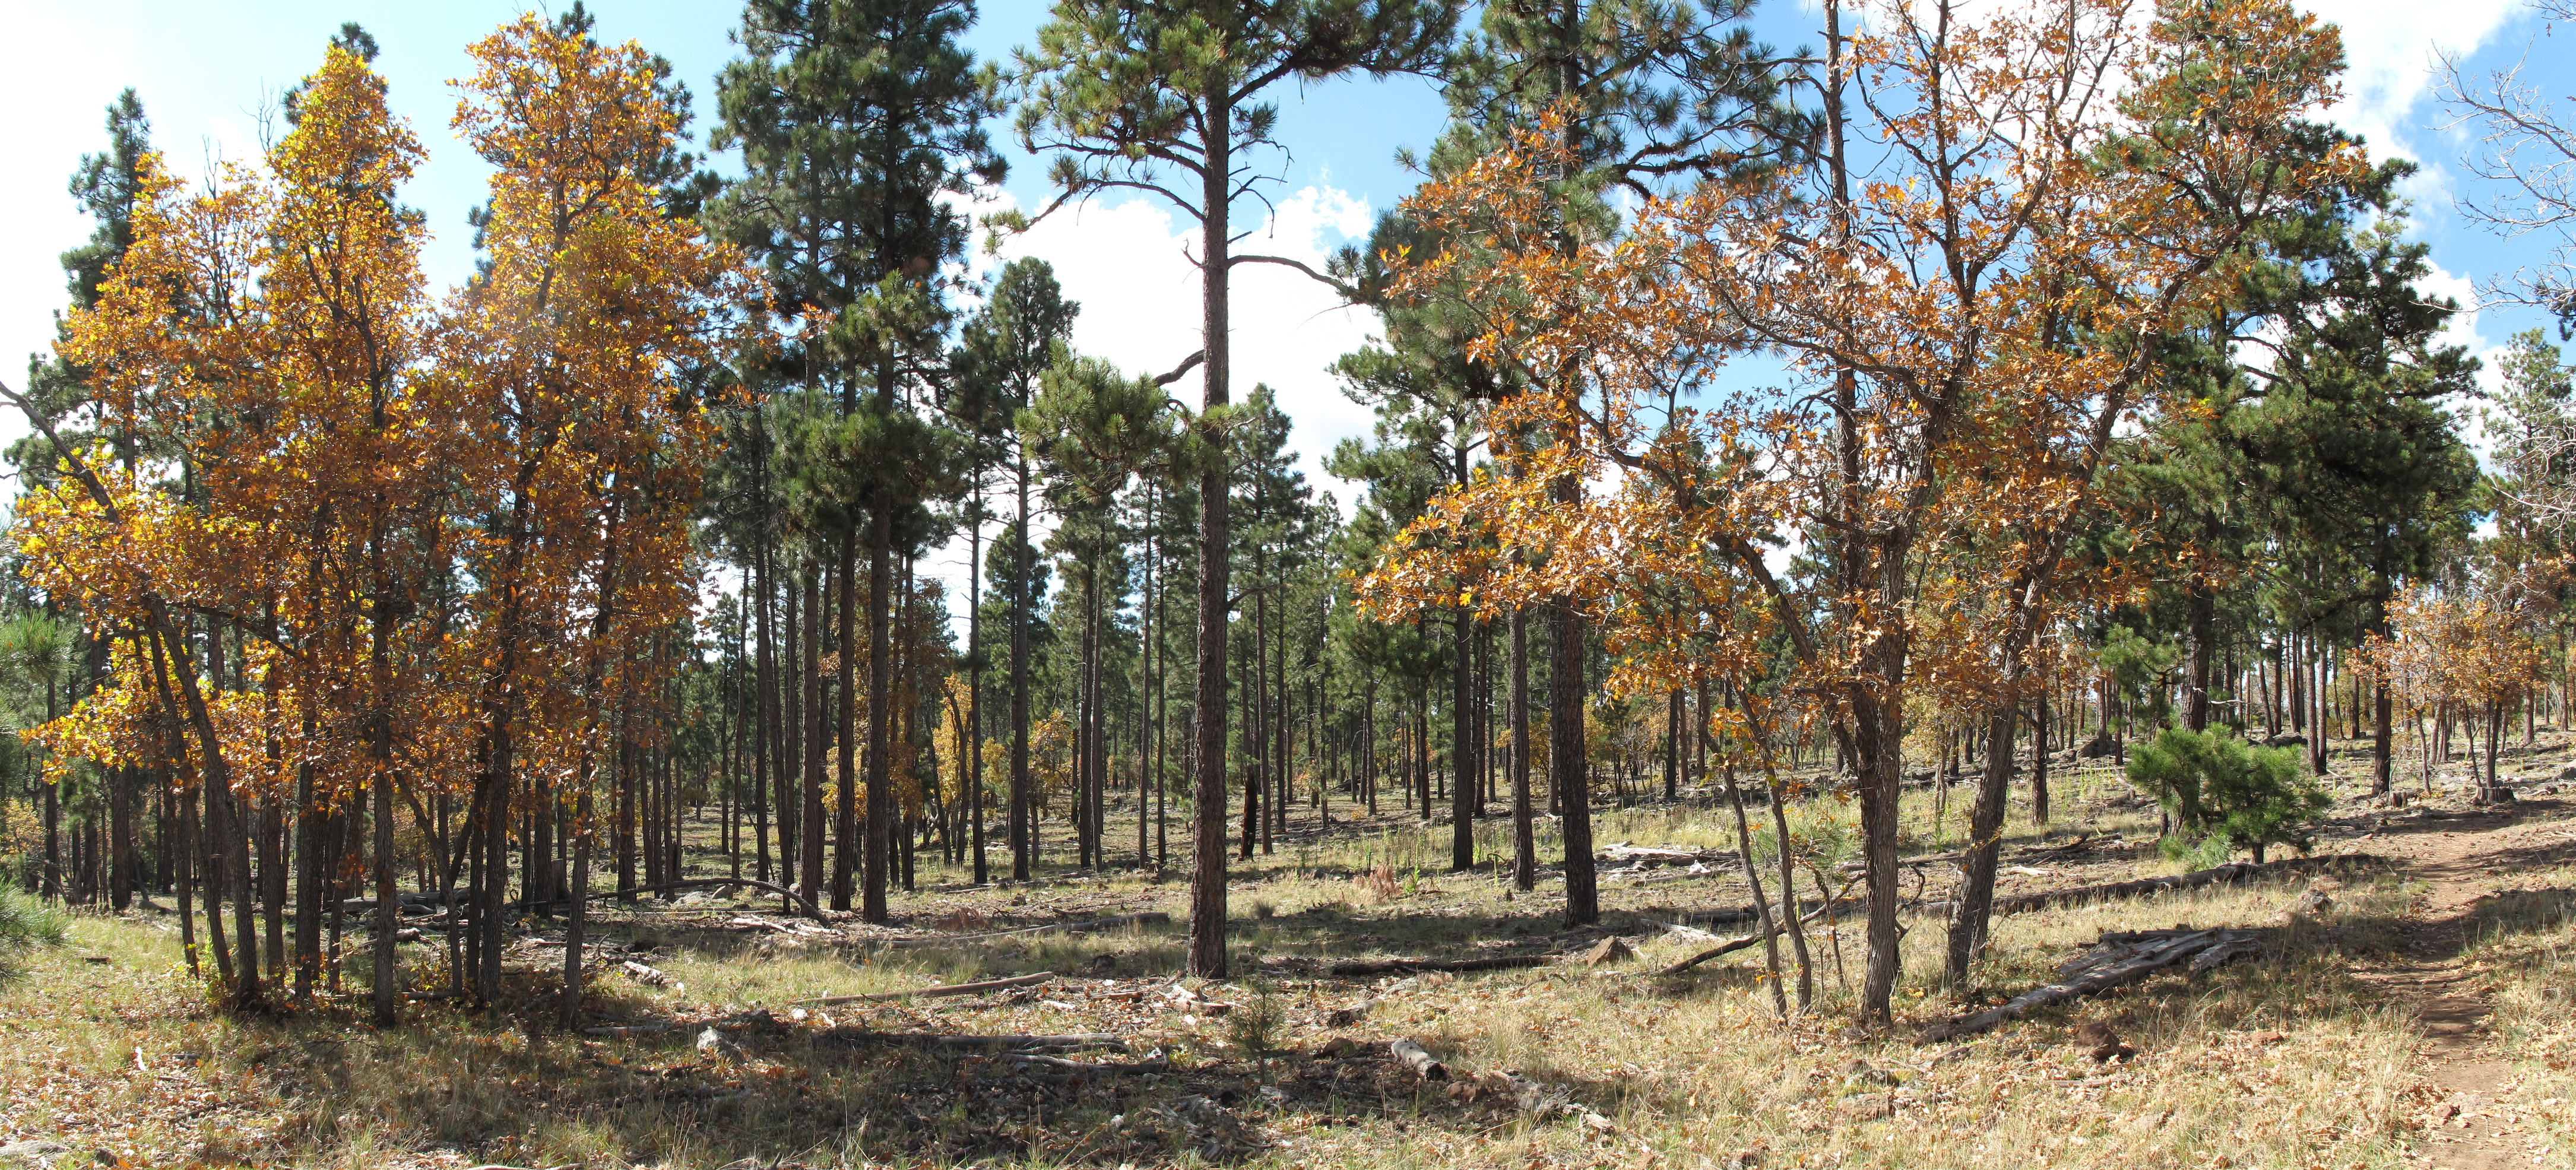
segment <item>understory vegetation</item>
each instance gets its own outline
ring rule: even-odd
[[[0,602],[0,1165],[661,1166],[2393,1167],[2572,1155],[2568,1012],[2576,601],[2576,252],[2555,99],[2520,75],[2439,74],[2482,194],[2460,212],[2540,249],[2463,300],[2415,198],[2448,182],[2350,128],[2344,30],[2291,0],[1832,0],[1783,16],[1744,0],[1053,0],[1009,54],[979,59],[972,0],[745,0],[716,74],[692,78],[576,0],[456,45],[436,131],[416,124],[374,33],[343,24],[293,86],[262,99],[258,150],[190,173],[127,89],[69,188],[95,232],[64,255],[53,347],[0,392],[17,414]],[[1383,83],[1437,96],[1398,198],[1331,253],[1273,254],[1311,91]],[[1138,290],[1057,266],[1069,219],[1133,205],[1184,225],[1190,287]],[[1283,357],[1272,303],[1233,299],[1257,267],[1364,323],[1346,352]],[[435,154],[481,177],[450,265],[422,198]],[[1117,331],[1156,319],[1144,366]],[[2480,320],[2522,330],[2473,353]]]

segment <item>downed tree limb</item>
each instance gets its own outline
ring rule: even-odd
[[[2357,861],[2366,862],[2378,860],[2362,854],[2285,859],[2261,864],[2231,863],[2180,875],[2141,879],[2040,892],[1995,899],[1992,914],[2002,916],[2055,907],[2081,904],[2101,900],[2136,897],[2219,884],[2234,884],[2273,875]],[[1925,913],[1950,914],[1956,903],[1944,901],[1925,903],[1920,909]]]
[[[1449,1074],[1445,1065],[1432,1056],[1418,1043],[1408,1038],[1399,1038],[1390,1043],[1390,1052],[1393,1058],[1410,1069],[1421,1079],[1427,1081],[1439,1081],[1448,1079]]]
[[[1115,1075],[1141,1075],[1168,1072],[1172,1066],[1168,1058],[1158,1058],[1134,1063],[1092,1063],[1039,1054],[1016,1054],[1007,1059],[1014,1065],[1037,1065],[1079,1073]]]
[[[2262,946],[2261,936],[2254,931],[2225,929],[2177,930],[2105,934],[2094,947],[2060,967],[2058,981],[2026,992],[2000,1006],[1933,1025],[1919,1035],[1916,1042],[1928,1044],[1987,1031],[2007,1021],[2023,1018],[2030,1011],[2107,991],[2191,959],[2191,972],[2206,971]]]
[[[667,882],[649,886],[593,893],[585,896],[582,901],[599,901],[608,899],[678,891],[683,889],[737,886],[763,890],[794,902],[801,907],[806,915],[820,921],[824,915],[815,903],[788,889],[768,882],[745,878],[714,878]],[[552,908],[568,904],[572,900],[567,898],[540,903],[517,903],[513,909],[524,910],[540,905]]]
[[[966,995],[1042,984],[1058,977],[1055,972],[1045,971],[1028,975],[977,982],[939,986],[903,991],[835,996],[797,1001],[800,1005],[830,1006],[858,1002],[878,1002],[905,999]]]
[[[1549,964],[1556,956],[1541,954],[1458,960],[1403,959],[1376,961],[1348,961],[1335,963],[1328,968],[1328,974],[1341,977],[1430,972],[1461,973],[1538,967]]]
[[[1673,963],[1658,971],[1659,976],[1679,974],[1707,961],[1759,943],[1770,937],[1784,932],[1784,928],[1775,926],[1767,931],[1758,931],[1751,935],[1720,944]],[[1833,908],[1834,903],[1827,903],[1800,918],[1800,925],[1814,921]]]
[[[627,959],[619,964],[619,969],[635,980],[646,985],[658,987],[668,985],[671,981],[669,974],[642,962]]]
[[[1046,924],[1038,926],[966,935],[940,936],[896,939],[890,945],[895,948],[931,947],[1050,932],[1106,929],[1129,925],[1169,923],[1171,918],[1168,912],[1150,911],[1093,920]]]
[[[1677,920],[1681,924],[1727,926],[1757,921],[1760,915],[1750,906],[1738,908],[1693,912],[1680,915]],[[1829,910],[1843,916],[1866,913],[1867,900],[1838,898],[1830,904],[1813,899],[1800,902],[1803,922]],[[1845,882],[1846,890],[1855,882]]]
[[[1128,1051],[1123,1038],[1110,1034],[1036,1035],[967,1035],[932,1033],[903,1033],[837,1029],[815,1035],[816,1042],[902,1046],[943,1050],[1011,1049],[1071,1049],[1094,1048]]]

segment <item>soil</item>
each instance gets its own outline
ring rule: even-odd
[[[2475,905],[2528,870],[2551,868],[2568,855],[2567,824],[2576,802],[2540,797],[2487,809],[2433,809],[2395,816],[2367,836],[2370,851],[2399,860],[2407,874],[2428,887],[2397,927],[2404,949],[2355,972],[2415,1007],[2421,1021],[2423,1073],[2442,1095],[2425,1122],[2425,1156],[2436,1170],[2499,1170],[2545,1164],[2545,1142],[2506,1098],[2517,1074],[2505,1058],[2487,1004],[2461,961]]]

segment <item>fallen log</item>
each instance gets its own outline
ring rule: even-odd
[[[2224,929],[2184,930],[2105,934],[2096,945],[2060,968],[2058,981],[2027,991],[2001,1006],[1935,1024],[1918,1034],[1917,1043],[1928,1044],[1983,1032],[2037,1009],[2092,995],[2138,980],[2191,958],[2191,972],[2205,971],[2261,947],[2261,936],[2253,931]]]
[[[667,882],[649,886],[593,893],[585,896],[582,901],[594,901],[676,891],[685,889],[739,886],[763,890],[789,900],[801,906],[806,915],[820,921],[824,915],[815,903],[786,888],[756,879],[738,878],[715,878]],[[541,905],[551,908],[563,906],[572,900],[567,898],[538,903],[517,903],[511,909],[522,911]]]
[[[962,1035],[956,1034],[879,1032],[849,1029],[835,1029],[815,1035],[817,1043],[902,1046],[943,1050],[1006,1049],[1072,1049],[1093,1048],[1128,1051],[1124,1039],[1111,1034],[1037,1035]]]
[[[1596,857],[1596,865],[1609,865],[1624,861],[1652,861],[1662,863],[1710,863],[1733,858],[1734,851],[1702,850],[1633,846],[1622,843],[1610,846]]]
[[[1994,901],[1992,914],[2002,916],[2055,907],[2075,905],[2101,900],[2136,897],[2219,884],[2234,884],[2273,875],[2350,862],[2377,860],[2361,855],[2330,856],[2286,859],[2264,863],[2231,863],[2180,875],[2099,884],[1999,898]],[[1927,902],[1920,908],[1923,912],[1947,915],[1953,911],[1955,902]]]
[[[1704,962],[1762,942],[1767,938],[1784,932],[1783,928],[1776,926],[1767,931],[1762,931],[1712,947],[1660,969],[1658,975],[1672,975],[1684,972]],[[1800,918],[1800,925],[1816,920],[1833,907],[1829,904],[1818,908]]]
[[[895,948],[931,947],[1058,931],[1095,930],[1131,925],[1169,923],[1172,917],[1166,912],[1150,911],[1084,921],[1046,924],[1038,926],[965,935],[939,936],[898,939],[889,944]]]
[[[970,983],[936,986],[906,991],[834,996],[797,1001],[801,1005],[830,1006],[858,1002],[878,1002],[904,999],[967,995],[1041,984],[1058,977],[1054,972],[1046,971],[1028,975]]]
[[[1737,925],[1758,920],[1760,915],[1750,906],[1737,908],[1685,913],[1678,916],[1677,922],[1692,925]],[[1837,899],[1829,904],[1813,899],[1803,900],[1800,904],[1803,922],[1829,910],[1846,915],[1866,912],[1866,899]]]
[[[1549,964],[1557,956],[1541,954],[1457,960],[1404,959],[1375,961],[1348,961],[1332,964],[1327,970],[1332,976],[1343,977],[1431,972],[1462,973],[1537,967]]]
[[[2102,847],[2126,844],[2123,835],[2117,832],[2099,836],[2083,835],[2055,845],[2035,845],[2018,848],[2010,855],[2016,859],[2065,857],[2089,852]]]
[[[1448,1079],[1449,1075],[1445,1065],[1431,1056],[1419,1043],[1407,1038],[1399,1038],[1390,1043],[1390,1052],[1393,1058],[1404,1065],[1424,1081],[1439,1081]]]
[[[1014,1066],[1037,1065],[1079,1073],[1117,1075],[1141,1075],[1169,1072],[1172,1064],[1166,1057],[1132,1063],[1095,1063],[1076,1061],[1066,1058],[1031,1053],[1013,1055],[1009,1059]]]
[[[632,978],[647,985],[656,987],[668,985],[672,980],[668,973],[644,963],[632,960],[627,960],[620,963],[619,968]]]

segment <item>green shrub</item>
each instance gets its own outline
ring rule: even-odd
[[[2333,802],[2317,783],[2295,749],[2258,748],[2230,734],[2169,730],[2135,752],[2126,769],[2131,782],[2158,800],[2182,832],[2191,838],[2215,838],[2233,849],[2249,850],[2259,864],[2270,844],[2288,844],[2306,850],[2314,839],[2305,831]]]
[[[59,945],[66,939],[68,923],[60,907],[11,887],[0,886],[0,980],[16,973],[18,959],[28,950],[38,945]]]

